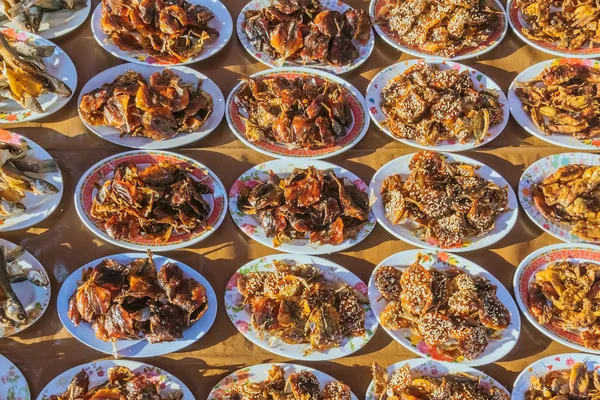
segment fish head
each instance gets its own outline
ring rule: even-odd
[[[5,314],[8,318],[16,322],[23,324],[28,321],[28,316],[24,311],[22,307],[21,307],[15,302],[8,298],[6,302],[4,308]]]

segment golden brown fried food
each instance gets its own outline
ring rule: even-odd
[[[563,399],[585,399],[594,400],[600,397],[600,379],[597,370],[588,371],[587,367],[585,363],[576,363],[571,370],[553,370],[540,377],[532,377],[530,386],[525,395],[524,400],[540,400]]]

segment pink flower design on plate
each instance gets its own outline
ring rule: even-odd
[[[0,376],[0,381],[4,384],[6,384],[7,380],[6,376],[2,376],[1,378]]]
[[[243,181],[239,179],[235,181],[230,190],[230,194],[234,196],[239,194],[244,187],[245,186]]]
[[[254,235],[255,229],[256,231],[256,226],[245,223],[241,225],[241,228],[246,234],[251,236]]]
[[[226,392],[222,389],[216,389],[213,394],[214,398],[219,399],[223,397],[225,393]]]
[[[567,367],[573,367],[575,364],[575,360],[572,358],[570,357],[566,359],[565,363]]]
[[[97,374],[99,377],[103,377],[104,375],[104,371],[100,370],[97,372]]]
[[[449,258],[449,257],[448,253],[444,252],[439,252],[438,255],[438,259],[442,262],[447,262]]]
[[[355,284],[354,289],[365,295],[367,295],[368,291],[368,288],[366,284],[362,282],[359,282]]]
[[[368,188],[366,184],[360,179],[357,179],[352,182],[360,191],[366,192]]]
[[[236,287],[237,285],[238,280],[241,275],[240,273],[236,272],[232,277],[227,284],[226,289],[229,290],[230,290]]]
[[[371,113],[376,115],[377,114],[378,114],[376,107],[374,107],[374,106],[370,108],[370,111]]]
[[[255,179],[252,179],[246,182],[246,187],[250,188],[254,188],[256,186],[260,183],[259,181]]]
[[[235,322],[235,324],[236,326],[241,333],[244,334],[248,331],[249,327],[248,323],[244,321],[240,320],[239,320]]]

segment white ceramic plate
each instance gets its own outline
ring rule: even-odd
[[[549,264],[562,261],[566,259],[575,263],[586,262],[600,264],[600,247],[588,244],[577,244],[563,243],[544,247],[528,255],[520,264],[515,273],[513,285],[515,292],[515,297],[520,309],[528,320],[533,325],[541,332],[553,340],[564,345],[580,351],[589,353],[600,354],[600,351],[590,349],[584,346],[580,338],[578,330],[566,330],[554,324],[549,324],[541,325],[533,315],[530,310],[528,296],[530,283],[534,281],[534,277],[535,273],[546,268]]]
[[[197,85],[198,81],[202,80],[202,89],[213,97],[213,112],[197,132],[185,133],[180,133],[172,138],[160,141],[145,137],[127,135],[120,137],[121,133],[118,129],[108,126],[90,126],[82,117],[82,120],[88,129],[107,141],[126,147],[149,150],[166,149],[187,145],[203,138],[213,131],[219,124],[224,115],[225,103],[222,92],[214,82],[204,75],[190,68],[182,66],[167,67],[172,70],[186,83]],[[104,83],[110,83],[120,75],[130,70],[140,73],[147,81],[153,73],[160,72],[157,68],[151,66],[130,63],[118,65],[102,72],[88,81],[80,93],[77,105],[80,106],[83,95],[101,87]]]
[[[167,398],[171,393],[179,391],[183,392],[183,400],[195,400],[192,392],[178,378],[159,368],[151,365],[139,362],[119,359],[120,360],[102,360],[80,365],[72,368],[62,373],[49,382],[37,397],[37,400],[46,400],[52,395],[61,395],[67,388],[72,379],[83,369],[87,372],[90,378],[89,383],[90,388],[101,384],[107,381],[108,371],[111,367],[120,366],[128,368],[137,373],[146,374],[147,377],[157,381],[164,382],[165,386],[161,391],[161,397]]]
[[[500,359],[509,353],[517,343],[520,334],[521,322],[517,306],[506,288],[490,273],[478,265],[460,256],[439,251],[417,250],[407,250],[393,255],[387,258],[378,265],[373,272],[369,281],[369,299],[374,313],[381,324],[380,316],[388,302],[381,294],[375,284],[375,274],[380,267],[389,266],[404,270],[419,259],[419,254],[427,258],[421,258],[421,264],[427,268],[434,268],[440,270],[445,270],[454,267],[464,271],[473,276],[481,276],[497,287],[497,294],[499,301],[510,311],[511,323],[502,333],[499,339],[490,340],[486,349],[481,356],[473,360],[449,360],[431,349],[423,342],[416,343],[411,340],[411,333],[409,329],[392,330],[384,327],[387,333],[395,340],[409,350],[423,357],[428,357],[441,362],[457,362],[464,365],[474,366],[490,364]]]
[[[58,189],[58,193],[40,196],[27,192],[22,202],[27,208],[25,212],[5,219],[0,219],[0,232],[4,232],[27,228],[36,224],[47,218],[58,206],[62,197],[64,188],[62,175],[60,171],[55,172],[39,174],[28,173],[29,175],[41,178],[52,184]],[[41,147],[31,140],[18,134],[0,129],[0,141],[14,142],[17,143],[22,139],[26,141],[30,149],[28,155],[37,159],[43,160],[52,159],[52,156]]]
[[[2,355],[0,353],[0,382],[5,382],[0,387],[0,399],[16,399],[29,400],[31,399],[29,387],[25,378],[22,373],[12,362]]]
[[[336,382],[337,380],[329,375],[315,369],[301,365],[285,363],[275,363],[273,364],[260,364],[244,368],[234,372],[227,376],[214,386],[212,390],[208,396],[208,400],[222,400],[226,392],[240,385],[251,383],[261,382],[269,378],[268,371],[275,365],[282,367],[285,372],[286,381],[290,374],[306,371],[311,372],[316,376],[319,381],[321,391],[324,389],[325,385],[331,382]],[[357,400],[357,397],[352,393],[351,400]]]
[[[560,134],[546,135],[534,124],[529,114],[523,110],[522,103],[515,93],[518,82],[526,82],[531,80],[543,72],[545,68],[555,65],[566,63],[575,64],[581,64],[600,69],[600,62],[588,59],[554,59],[541,62],[530,67],[519,74],[511,84],[508,91],[508,100],[511,114],[522,128],[534,136],[548,143],[566,148],[579,150],[594,151],[600,150],[600,140],[592,139],[580,140],[568,134]]]
[[[508,27],[505,9],[499,0],[495,0],[495,4],[502,12],[502,19],[501,26],[492,34],[490,38],[476,47],[467,49],[462,51],[457,55],[448,59],[455,61],[476,58],[489,52],[501,43],[506,35]],[[376,23],[373,26],[380,37],[391,46],[403,52],[416,57],[436,59],[445,59],[445,57],[438,56],[424,52],[415,47],[400,42],[400,38],[394,33],[389,30],[385,25]],[[388,0],[371,0],[370,5],[369,12],[372,20],[377,21],[376,15],[380,9]]]
[[[378,221],[386,230],[399,239],[415,246],[427,249],[457,252],[471,251],[489,247],[503,238],[511,231],[517,221],[518,211],[518,203],[512,187],[501,175],[487,166],[477,161],[461,155],[448,153],[442,153],[449,162],[460,162],[477,165],[481,168],[477,170],[478,175],[485,179],[489,180],[501,187],[508,186],[508,205],[510,210],[497,217],[494,229],[483,236],[471,238],[460,247],[456,247],[449,249],[442,249],[437,245],[421,240],[415,236],[414,231],[418,225],[409,221],[394,225],[387,220],[382,200],[380,194],[383,181],[387,176],[398,174],[405,178],[410,174],[409,163],[415,153],[399,157],[387,163],[376,172],[370,184],[369,188],[372,210]]]
[[[204,0],[187,0],[191,5],[203,5],[209,8],[216,16],[208,23],[208,27],[216,29],[219,33],[219,37],[214,41],[206,45],[198,55],[186,61],[169,65],[188,65],[209,58],[224,48],[231,38],[233,29],[233,24],[231,16],[225,5],[218,0],[202,1]],[[100,23],[102,12],[102,3],[100,3],[93,12],[91,20],[92,33],[99,45],[114,56],[128,62],[148,65],[157,64],[164,65],[144,52],[140,51],[124,51],[120,49],[109,40],[107,36],[103,31]]]
[[[440,379],[445,375],[449,374],[466,373],[480,378],[480,385],[485,388],[490,388],[495,387],[502,390],[508,397],[511,394],[497,381],[488,375],[476,369],[460,364],[444,364],[430,360],[419,358],[397,362],[386,369],[390,375],[401,368],[407,363],[411,369],[411,375],[413,379],[424,377],[434,377]],[[366,394],[365,400],[376,400],[374,390],[375,390],[373,381],[371,381]]]
[[[52,56],[43,59],[49,74],[63,81],[72,91],[71,97],[60,97],[54,94],[46,93],[37,98],[43,110],[42,114],[25,109],[18,103],[11,99],[0,101],[0,124],[17,123],[38,120],[53,114],[62,108],[68,103],[76,89],[77,85],[77,74],[75,66],[67,54],[60,48],[48,40],[37,35],[24,31],[7,28],[0,28],[0,30],[3,34],[16,40],[25,42],[39,46],[54,46],[55,50]]]
[[[536,207],[531,196],[532,187],[541,182],[547,177],[552,174],[560,167],[570,164],[583,164],[592,166],[596,166],[600,165],[600,155],[589,153],[564,153],[545,157],[536,161],[527,168],[520,179],[518,189],[519,202],[527,215],[539,228],[559,239],[566,242],[591,242],[571,233],[571,226],[564,224],[554,222],[544,217]]]
[[[73,10],[64,9],[50,12],[44,12],[44,14],[37,34],[42,37],[48,39],[54,39],[65,35],[73,31],[83,24],[89,15],[91,8],[91,0],[85,0],[85,4]],[[19,29],[18,25],[13,22],[7,20],[0,23],[1,27],[16,29]]]
[[[404,61],[393,65],[383,70],[373,78],[369,85],[366,93],[366,97],[370,115],[372,119],[382,131],[392,138],[408,145],[422,149],[437,151],[467,151],[487,144],[499,136],[506,126],[509,118],[509,109],[508,102],[501,88],[487,76],[476,70],[461,64],[449,61],[428,61],[421,59]],[[418,141],[411,139],[403,139],[395,137],[386,125],[387,118],[381,109],[382,95],[382,91],[388,82],[401,75],[408,69],[413,66],[421,63],[426,63],[431,65],[440,70],[448,70],[452,69],[461,72],[465,70],[469,72],[474,88],[478,91],[486,89],[496,90],[500,96],[499,100],[503,107],[503,120],[500,124],[490,127],[483,141],[475,146],[474,139],[463,144],[454,140],[442,142],[438,145],[433,146],[420,144]]]
[[[249,340],[258,346],[270,352],[283,357],[313,361],[330,360],[346,356],[364,347],[373,336],[378,325],[369,305],[363,305],[366,312],[365,328],[366,334],[360,337],[344,338],[341,346],[324,352],[315,351],[307,355],[303,353],[311,347],[307,344],[287,344],[280,340],[268,337],[262,341],[253,329],[251,321],[251,315],[243,304],[243,297],[237,289],[237,282],[240,276],[251,272],[274,271],[273,260],[295,261],[296,265],[305,264],[310,264],[320,268],[327,280],[336,280],[345,282],[362,293],[366,294],[366,285],[353,273],[337,264],[322,258],[303,255],[295,255],[279,254],[264,257],[251,261],[240,268],[232,277],[227,284],[225,294],[225,307],[228,315],[235,327]]]
[[[185,278],[192,278],[201,284],[206,290],[208,309],[204,315],[183,333],[183,338],[171,342],[157,343],[152,344],[144,339],[132,340],[117,340],[115,346],[117,354],[121,357],[139,358],[146,357],[153,357],[178,351],[194,343],[206,334],[214,322],[217,311],[217,299],[214,291],[209,282],[199,273],[187,265],[172,259],[158,255],[153,255],[153,260],[158,271],[165,263],[174,263],[182,269]],[[78,287],[83,271],[89,268],[93,268],[105,259],[111,259],[125,265],[136,259],[148,257],[146,253],[125,253],[100,258],[86,264],[72,273],[64,282],[59,292],[57,300],[57,310],[62,323],[72,336],[88,346],[98,351],[109,354],[113,354],[113,346],[111,342],[106,342],[97,338],[91,324],[84,321],[77,327],[68,317],[69,300]]]
[[[289,148],[285,145],[264,141],[252,142],[245,137],[245,123],[239,116],[247,117],[248,115],[237,103],[236,96],[244,82],[239,82],[229,95],[226,104],[226,118],[231,130],[243,143],[252,149],[275,158],[301,159],[320,159],[329,158],[341,154],[356,145],[365,135],[369,127],[369,119],[365,100],[361,93],[353,86],[344,80],[332,74],[313,69],[293,67],[264,70],[255,74],[251,78],[281,76],[292,78],[300,76],[309,76],[337,83],[346,90],[346,98],[349,104],[353,119],[351,126],[347,130],[347,134],[337,141],[336,145],[312,150],[307,150],[299,148]]]
[[[352,41],[359,52],[359,57],[347,65],[341,66],[335,66],[320,62],[312,62],[306,63],[299,61],[287,59],[282,63],[277,60],[272,59],[268,54],[256,50],[249,41],[243,27],[246,25],[245,12],[252,10],[259,10],[273,5],[271,0],[254,0],[247,3],[238,16],[236,24],[237,34],[240,41],[247,52],[257,60],[271,68],[286,67],[306,67],[325,70],[335,74],[341,74],[356,69],[368,59],[374,49],[375,41],[375,36],[371,28],[369,40],[364,45],[356,40]],[[338,11],[342,13],[353,8],[343,2],[336,0],[319,0],[324,10],[329,10]]]
[[[107,158],[97,163],[84,173],[76,187],[75,194],[75,204],[77,212],[84,225],[100,238],[118,246],[137,251],[145,251],[149,249],[154,252],[168,251],[190,246],[207,238],[220,226],[227,212],[227,199],[225,189],[218,177],[208,168],[191,158],[165,151],[147,151],[137,150],[118,154]],[[98,189],[94,184],[105,181],[102,176],[108,179],[112,179],[114,175],[114,170],[120,163],[126,161],[133,162],[142,170],[152,163],[167,161],[178,164],[183,164],[187,167],[192,168],[192,175],[212,189],[213,195],[203,195],[204,200],[209,204],[211,211],[203,226],[190,233],[176,232],[164,243],[156,243],[141,236],[125,240],[115,240],[107,234],[102,224],[94,220],[89,213]]]
[[[229,192],[229,210],[234,221],[247,236],[268,247],[284,252],[296,254],[328,254],[345,250],[365,239],[373,229],[376,222],[374,214],[370,210],[368,220],[355,239],[347,240],[339,245],[320,245],[316,243],[310,243],[308,239],[296,239],[275,247],[272,238],[267,237],[260,223],[259,219],[254,216],[245,214],[237,208],[238,193],[246,186],[254,185],[259,181],[267,181],[269,171],[273,171],[282,178],[290,175],[296,167],[304,169],[313,166],[317,169],[332,169],[338,178],[346,178],[361,190],[367,192],[366,184],[354,174],[342,168],[327,162],[315,160],[272,160],[254,167],[244,173],[232,186]]]

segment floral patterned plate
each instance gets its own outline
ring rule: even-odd
[[[519,124],[523,128],[532,135],[548,143],[558,146],[571,149],[593,151],[600,151],[600,140],[594,139],[587,139],[583,140],[577,139],[571,135],[561,134],[546,135],[534,124],[529,114],[523,110],[522,103],[517,96],[515,91],[519,82],[524,82],[529,81],[538,76],[545,68],[560,64],[581,64],[600,69],[600,62],[588,59],[556,59],[544,61],[534,65],[528,68],[519,74],[511,84],[508,91],[508,100],[511,114]]]
[[[207,238],[220,226],[227,212],[226,192],[224,186],[216,175],[206,167],[193,159],[174,153],[163,151],[144,151],[140,150],[117,154],[100,161],[85,172],[76,186],[75,195],[75,204],[77,213],[84,224],[95,234],[104,240],[121,247],[137,251],[145,251],[149,249],[154,252],[168,251],[190,246]],[[164,243],[156,243],[140,235],[130,239],[115,240],[107,234],[102,224],[95,221],[90,214],[91,207],[98,190],[96,184],[101,183],[106,179],[111,179],[114,175],[114,170],[121,162],[134,162],[141,170],[153,163],[166,161],[182,165],[191,170],[194,178],[210,187],[213,193],[203,196],[204,200],[210,205],[211,211],[204,224],[191,232],[176,232]]]
[[[383,70],[373,78],[368,87],[366,94],[367,103],[371,118],[377,125],[382,130],[389,136],[405,144],[422,149],[437,151],[467,151],[487,144],[499,136],[506,126],[509,118],[509,111],[508,102],[501,88],[487,76],[476,70],[461,64],[449,61],[429,61],[421,59],[405,61],[395,64]],[[388,82],[398,77],[410,68],[417,64],[429,64],[440,70],[447,70],[452,69],[460,72],[465,71],[469,72],[474,88],[479,91],[486,89],[496,90],[500,96],[499,100],[503,107],[503,120],[500,124],[490,127],[483,141],[476,145],[473,140],[463,144],[453,139],[444,141],[437,145],[432,146],[421,144],[415,140],[411,139],[404,139],[394,136],[387,126],[387,118],[381,109],[382,95],[382,91]]]
[[[137,373],[143,374],[154,382],[160,383],[161,397],[168,398],[172,394],[179,392],[183,393],[182,400],[193,400],[195,399],[192,393],[182,381],[168,372],[151,365],[139,362],[119,359],[120,360],[102,360],[80,365],[72,368],[62,373],[49,382],[37,397],[37,400],[47,400],[53,395],[60,395],[65,392],[73,377],[83,369],[87,372],[90,378],[89,383],[89,387],[97,386],[107,381],[107,377],[108,369],[118,366],[126,367]]]
[[[346,91],[345,97],[349,104],[352,113],[353,121],[346,134],[333,146],[310,150],[299,148],[290,148],[284,145],[268,141],[249,141],[245,134],[245,123],[243,119],[248,116],[247,112],[240,107],[235,97],[243,84],[241,81],[232,91],[227,99],[226,112],[226,117],[231,129],[238,138],[249,147],[261,153],[278,158],[289,158],[320,159],[332,157],[348,150],[358,143],[365,135],[369,126],[369,118],[367,114],[365,100],[361,93],[353,86],[337,76],[321,71],[297,67],[289,67],[262,71],[252,75],[252,78],[282,76],[289,79],[301,76],[310,76],[321,81],[329,81],[338,84]]]
[[[12,362],[2,355],[0,353],[0,399],[7,400],[30,400],[31,397],[29,387],[25,378],[21,372]]]
[[[397,362],[386,369],[390,375],[397,370],[401,368],[406,364],[410,365],[412,378],[415,379],[421,377],[434,377],[440,379],[447,374],[464,373],[479,377],[479,383],[482,388],[490,388],[495,387],[502,390],[508,397],[510,394],[501,384],[491,377],[484,373],[476,369],[460,364],[444,364],[434,361],[421,358]],[[376,400],[374,382],[372,381],[369,386],[366,395],[365,400]]]
[[[8,327],[0,325],[0,338],[11,336],[26,329],[35,323],[44,313],[48,307],[51,296],[51,288],[50,284],[46,287],[39,287],[28,281],[10,284],[13,290],[24,307],[28,316],[28,320],[27,324]],[[34,269],[38,271],[50,282],[47,272],[39,261],[30,252],[26,251],[16,262],[26,270]],[[7,252],[14,249],[16,245],[6,240],[0,238],[0,246],[4,247]]]
[[[234,183],[229,192],[229,210],[234,221],[247,236],[268,247],[288,253],[301,254],[328,254],[345,250],[355,245],[367,237],[374,228],[376,221],[373,212],[369,212],[369,218],[355,239],[349,239],[338,245],[324,245],[320,246],[316,243],[310,243],[308,239],[296,239],[276,247],[273,243],[273,239],[266,236],[258,218],[254,216],[245,214],[237,208],[238,195],[244,187],[256,185],[258,181],[266,181],[270,170],[282,177],[289,176],[295,168],[306,168],[313,166],[318,169],[332,169],[339,178],[345,178],[353,183],[363,192],[367,192],[367,186],[362,180],[352,173],[331,163],[315,160],[272,160],[254,167],[247,171]]]
[[[538,330],[553,340],[576,350],[591,353],[600,354],[600,351],[591,349],[584,346],[579,334],[579,330],[566,330],[554,323],[549,323],[542,326],[533,315],[530,308],[529,301],[529,288],[536,272],[545,269],[551,263],[565,260],[576,262],[588,262],[600,264],[600,247],[589,244],[577,244],[563,243],[544,247],[528,255],[520,264],[516,271],[513,284],[517,303],[525,316]]]
[[[58,206],[63,195],[64,187],[62,173],[60,171],[41,174],[33,174],[51,183],[58,189],[58,193],[48,195],[40,196],[27,192],[22,202],[27,208],[25,212],[14,216],[3,219],[0,218],[0,232],[12,231],[27,228],[39,223],[53,213]],[[52,156],[36,143],[29,139],[16,133],[0,129],[0,141],[17,144],[22,140],[26,140],[29,150],[28,155],[41,160],[52,159]]]
[[[421,264],[427,268],[434,268],[444,270],[455,267],[472,275],[484,277],[497,287],[497,295],[502,304],[508,309],[511,317],[511,322],[498,339],[490,340],[484,353],[479,357],[473,360],[467,360],[462,357],[455,359],[448,358],[412,335],[409,329],[392,330],[384,327],[387,333],[395,340],[406,348],[423,357],[428,357],[441,362],[457,362],[464,365],[476,366],[492,363],[507,355],[515,346],[519,338],[521,327],[521,322],[518,309],[511,295],[498,279],[493,275],[478,265],[460,256],[439,251],[417,250],[407,250],[393,255],[387,258],[376,267],[370,278],[368,295],[374,313],[381,324],[380,316],[388,303],[382,296],[375,284],[375,275],[378,269],[383,266],[392,266],[403,270],[418,260],[421,254]]]
[[[48,71],[48,73],[63,81],[74,93],[77,86],[77,72],[73,63],[67,54],[63,50],[47,39],[25,31],[8,28],[0,28],[0,31],[6,36],[18,41],[25,42],[39,46],[54,46],[55,50],[52,56],[43,59]],[[25,109],[18,103],[11,99],[0,101],[0,124],[18,123],[37,120],[48,116],[58,111],[67,104],[72,96],[66,97],[61,97],[46,92],[37,98],[43,110],[42,114]]]
[[[565,242],[591,242],[571,233],[571,227],[565,224],[557,223],[550,221],[541,214],[535,205],[531,195],[533,186],[541,182],[547,177],[552,174],[560,167],[570,164],[583,164],[593,166],[600,166],[600,155],[589,153],[563,153],[545,157],[536,161],[527,168],[521,177],[519,182],[518,191],[519,202],[527,215],[536,225],[546,232]]]
[[[531,379],[534,377],[541,378],[550,371],[554,371],[568,369],[570,370],[575,364],[580,362],[586,364],[588,371],[600,369],[600,357],[593,355],[577,353],[568,353],[549,356],[532,363],[519,374],[513,386],[512,396],[511,400],[522,400],[526,398],[526,394],[531,384]]]
[[[79,326],[75,326],[68,316],[69,300],[78,287],[84,270],[95,267],[104,259],[111,259],[123,264],[127,264],[136,259],[147,258],[147,253],[124,253],[103,257],[86,264],[72,273],[64,282],[59,292],[57,300],[57,309],[59,317],[62,323],[72,336],[88,346],[98,351],[109,354],[116,354],[120,357],[140,358],[145,357],[153,357],[178,351],[194,343],[203,337],[208,332],[215,320],[217,311],[217,299],[214,291],[210,284],[201,274],[191,267],[170,258],[157,255],[152,256],[158,271],[165,264],[170,262],[176,264],[183,270],[184,278],[192,278],[201,284],[206,290],[208,309],[204,315],[183,333],[183,338],[171,342],[157,343],[152,344],[143,339],[131,340],[116,340],[114,348],[112,343],[97,338],[91,324],[82,322]]]
[[[259,10],[273,5],[272,0],[254,0],[247,3],[238,16],[236,26],[238,38],[248,53],[257,60],[271,68],[286,67],[290,66],[315,68],[325,70],[335,74],[341,74],[356,69],[368,59],[374,49],[375,41],[375,36],[372,30],[368,42],[363,44],[354,39],[353,42],[359,52],[359,57],[349,64],[341,66],[335,66],[320,62],[314,62],[304,63],[300,61],[286,59],[283,63],[275,60],[264,52],[257,51],[250,42],[244,30],[246,24],[245,13],[251,10]],[[319,0],[324,9],[342,12],[353,8],[343,2],[338,0]]]
[[[496,5],[502,14],[502,20],[501,24],[497,29],[487,40],[481,43],[476,47],[470,47],[462,49],[458,54],[450,59],[454,61],[476,58],[489,52],[501,43],[506,35],[508,27],[506,19],[505,10],[500,1],[495,0]],[[409,44],[405,43],[400,35],[390,30],[384,23],[375,23],[374,28],[384,41],[393,47],[403,52],[416,57],[444,59],[444,57],[436,56]],[[372,20],[378,22],[381,9],[389,0],[371,0],[369,11]]]
[[[218,0],[202,1],[204,0],[187,0],[191,5],[203,5],[209,8],[216,16],[208,23],[208,27],[216,29],[219,33],[219,37],[214,41],[206,45],[201,52],[197,56],[186,61],[169,65],[188,65],[208,58],[214,55],[223,49],[227,44],[231,38],[233,30],[233,24],[231,16],[224,4]],[[101,26],[102,6],[101,1],[92,14],[91,23],[91,27],[93,35],[99,45],[114,56],[128,62],[147,65],[167,65],[142,51],[125,51],[118,48],[107,36],[103,31]]]
[[[311,346],[304,344],[287,344],[275,338],[260,339],[252,327],[251,316],[243,304],[243,297],[238,290],[237,283],[240,276],[253,272],[266,271],[274,271],[273,260],[280,260],[292,261],[298,264],[310,264],[319,268],[328,280],[341,280],[366,295],[367,291],[366,285],[353,273],[337,264],[322,258],[305,255],[295,255],[277,254],[254,260],[241,267],[232,277],[227,284],[225,294],[225,307],[229,317],[237,329],[249,340],[260,347],[277,355],[293,359],[300,359],[310,361],[330,360],[343,357],[355,352],[367,344],[374,334],[378,324],[376,319],[369,305],[363,305],[366,312],[365,328],[366,334],[360,337],[344,338],[341,346],[324,352],[315,351],[309,354],[303,355]]]
[[[508,186],[508,205],[510,210],[500,215],[496,220],[494,228],[485,235],[464,242],[461,246],[448,249],[443,249],[432,239],[428,242],[420,239],[414,234],[417,224],[409,221],[394,225],[387,220],[382,200],[380,194],[382,185],[385,178],[398,173],[405,178],[410,174],[409,163],[415,153],[399,157],[387,163],[376,172],[369,186],[369,193],[372,210],[378,221],[386,230],[399,239],[415,246],[428,249],[458,252],[471,251],[486,248],[501,240],[511,231],[517,221],[518,211],[518,203],[512,187],[501,175],[487,166],[475,160],[458,154],[441,153],[449,162],[462,162],[479,166],[478,173],[482,178],[489,180],[501,187]]]

